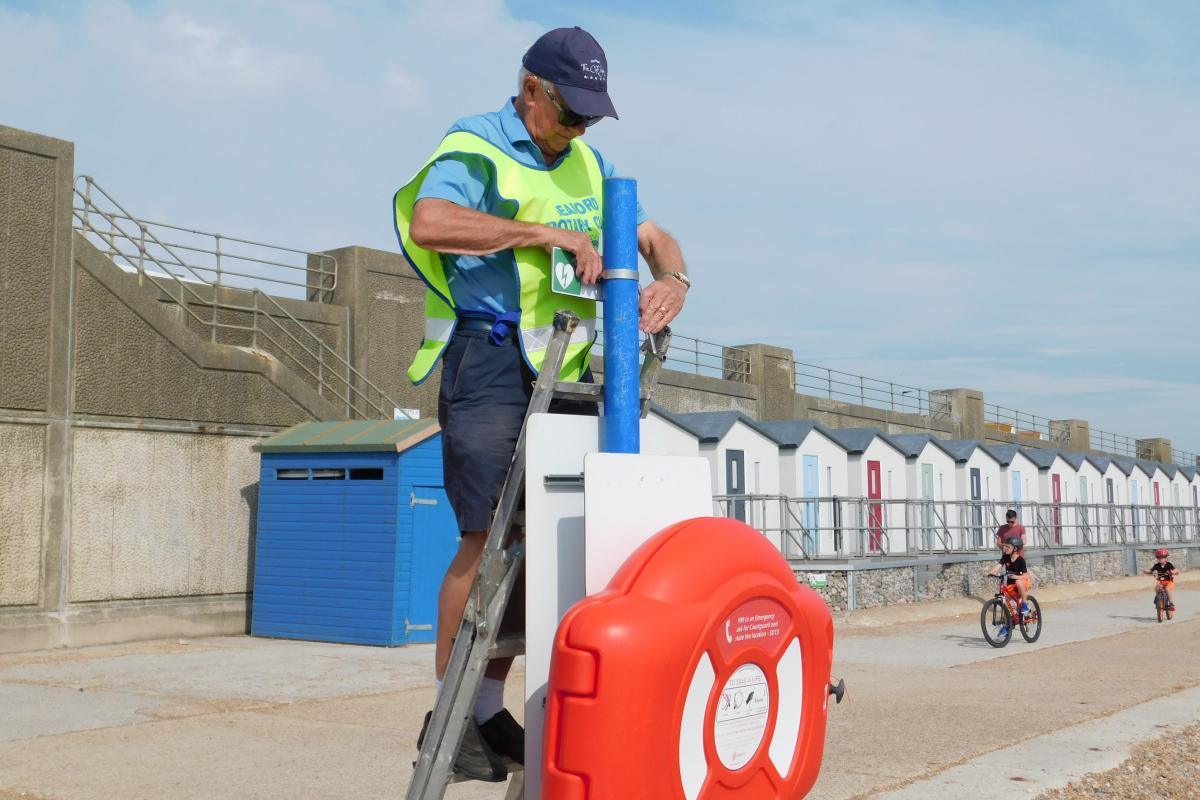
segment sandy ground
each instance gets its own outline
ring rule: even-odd
[[[420,720],[432,702],[431,647],[388,649],[235,637],[157,642],[0,656],[0,800],[212,800],[216,798],[400,798],[407,784]],[[1176,731],[1156,729],[1134,742],[1092,726],[1123,712],[1136,721],[1155,716],[1154,700],[1175,697],[1176,716],[1187,716],[1178,699],[1200,683],[1199,590],[1180,586],[1178,620],[1162,625],[1154,624],[1149,591],[1045,603],[1046,631],[1035,646],[1018,640],[999,651],[982,642],[977,613],[921,622],[891,621],[838,634],[834,674],[847,679],[849,701],[831,709],[823,774],[810,797],[833,800],[915,792],[923,798],[954,797],[954,770],[994,777],[971,799],[1030,797],[1081,777],[1050,763],[1039,770],[1017,765],[1008,774],[982,773],[972,765],[1022,743],[1040,753],[1056,743],[1106,755],[1097,772],[1119,766],[1140,741]],[[501,798],[505,789],[492,783],[452,785],[447,798]],[[509,706],[520,715],[520,674],[509,685]],[[1069,794],[1065,798],[1123,795]]]

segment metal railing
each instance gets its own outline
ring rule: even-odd
[[[984,403],[984,421],[1002,431],[1021,436],[1034,436],[1040,440],[1053,441],[1053,431],[1051,421],[1047,418],[1021,411],[990,403]]]
[[[714,515],[739,519],[761,531],[790,559],[885,557],[987,551],[995,549],[994,536],[1009,508],[1015,509],[1027,532],[1028,549],[1200,541],[1200,506],[1148,506],[1107,504],[976,501],[887,500],[843,497],[798,498],[784,495],[720,495],[714,497]]]
[[[1200,457],[1195,453],[1177,449],[1173,449],[1172,454],[1174,463],[1181,466],[1186,466],[1195,467],[1200,465]]]
[[[807,363],[795,361],[794,388],[799,393],[820,396],[833,400],[899,412],[930,416],[942,416],[942,404],[938,403],[928,390],[888,381],[880,380]]]
[[[673,331],[665,363],[666,368],[719,379],[744,383],[749,382],[751,371],[750,353],[743,349],[719,344],[678,334]],[[603,330],[598,324],[593,354],[603,356]],[[640,338],[645,339],[644,333]]]
[[[149,280],[163,293],[163,299],[180,309],[186,323],[206,331],[214,343],[244,345],[273,357],[297,371],[322,396],[343,408],[350,418],[393,418],[397,404],[274,298],[254,286],[234,286],[211,281],[215,268],[193,264],[182,256],[180,248],[160,238],[152,224],[137,220],[89,176],[82,176],[75,182],[75,229],[122,268],[136,273],[140,284]],[[237,269],[215,272],[220,279],[243,275]],[[336,267],[331,271],[317,271],[320,280],[336,279]],[[225,241],[235,241],[230,237],[219,237]]]

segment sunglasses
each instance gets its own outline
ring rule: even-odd
[[[576,127],[581,126],[590,127],[601,120],[603,116],[583,116],[565,107],[550,90],[550,84],[543,79],[540,84],[546,95],[557,110],[559,123],[565,127]]]

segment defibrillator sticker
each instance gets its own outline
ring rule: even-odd
[[[576,260],[574,254],[557,247],[551,250],[551,288],[554,293],[598,301],[603,299],[602,287],[600,283],[585,285],[581,282],[576,272]]]
[[[719,759],[727,769],[736,770],[748,763],[761,744],[767,727],[770,707],[770,696],[766,675],[758,665],[749,662],[738,668],[721,690],[714,719],[714,742]]]

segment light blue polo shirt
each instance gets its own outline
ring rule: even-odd
[[[441,254],[451,294],[459,311],[494,315],[519,311],[519,291],[513,254],[510,249],[489,255],[477,256]],[[513,220],[517,210],[516,204],[499,198],[492,163],[485,157],[459,153],[442,156],[428,169],[416,199],[433,198],[444,199],[462,206]],[[479,136],[528,167],[544,170],[555,167],[560,163],[565,153],[548,167],[541,151],[533,141],[511,98],[499,111],[460,119],[446,133],[465,131]],[[615,168],[595,152],[603,177],[616,176]],[[639,225],[648,218],[639,201],[636,219]]]

